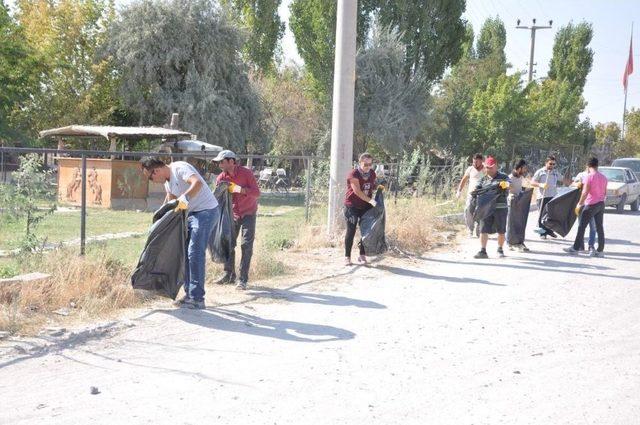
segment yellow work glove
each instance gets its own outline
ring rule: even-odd
[[[582,207],[578,205],[574,210],[576,216],[579,216],[580,214],[581,209]]]
[[[542,183],[541,185],[540,183],[540,188],[544,190],[546,190],[548,188],[548,184],[546,183]]]
[[[242,187],[232,182],[230,182],[228,188],[228,192],[231,193],[241,193]]]
[[[500,188],[504,190],[508,189],[509,187],[509,182],[505,181],[500,181],[499,184]]]
[[[381,190],[384,191],[385,189],[384,185],[381,185],[381,184],[377,186],[377,190]]]
[[[186,210],[188,209],[188,205],[189,203],[185,195],[181,195],[181,196],[177,198],[178,203],[174,211]]]

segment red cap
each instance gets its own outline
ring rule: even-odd
[[[496,160],[492,156],[488,156],[485,160],[484,162],[485,166],[490,167],[492,167],[496,165]]]

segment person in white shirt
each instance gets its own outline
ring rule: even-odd
[[[164,184],[166,192],[165,203],[174,200],[178,201],[177,209],[187,210],[187,227],[188,233],[186,250],[185,255],[189,262],[185,266],[184,284],[185,296],[178,301],[178,305],[189,308],[198,309],[204,309],[206,248],[211,233],[215,227],[220,213],[217,201],[213,193],[197,170],[189,163],[182,161],[175,161],[167,165],[162,161],[156,158],[143,158],[140,162],[144,173],[150,181]]]
[[[542,219],[547,203],[557,195],[557,188],[558,184],[561,180],[561,175],[556,169],[556,159],[553,155],[548,156],[544,167],[536,171],[531,182],[531,186],[538,188],[538,196],[537,200],[538,208],[540,212],[538,222],[538,227],[543,230],[540,236],[542,239],[546,239],[548,235],[556,239],[557,235],[551,230],[542,225]]]
[[[476,188],[479,182],[486,174],[484,166],[484,156],[480,153],[476,153],[474,156],[472,165],[467,168],[457,188],[456,197],[459,199],[466,183],[468,186],[464,213],[465,223],[469,231],[471,237],[473,237],[476,224],[473,218],[474,212],[471,204],[473,198],[470,193]]]

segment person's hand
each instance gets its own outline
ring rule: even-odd
[[[380,183],[377,187],[377,191],[378,190],[384,191],[385,190],[385,186],[381,184]]]
[[[461,192],[462,191],[458,190],[456,192],[456,197],[458,200],[461,196]]]
[[[241,193],[242,189],[242,187],[232,182],[231,181],[228,188],[228,192],[231,193]]]
[[[579,216],[580,214],[580,213],[582,207],[581,205],[577,205],[575,209],[574,210],[576,216]]]
[[[371,205],[373,206],[371,207],[376,207],[377,203],[374,198],[371,199],[367,202]]]
[[[187,210],[189,203],[186,197],[184,194],[177,198],[177,201],[178,203],[175,209],[175,211],[183,210]]]
[[[508,189],[509,187],[509,182],[507,181],[500,181],[499,183],[499,187],[504,190]]]
[[[548,183],[541,183],[540,186],[541,189],[546,190],[548,187]]]

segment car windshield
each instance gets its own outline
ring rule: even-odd
[[[620,169],[606,168],[600,168],[599,171],[606,176],[609,181],[612,182],[623,182],[625,181],[624,176],[624,170]]]
[[[636,159],[638,160],[614,160],[612,164],[613,166],[620,167],[630,168],[632,170],[637,173],[640,172],[640,159]]]

